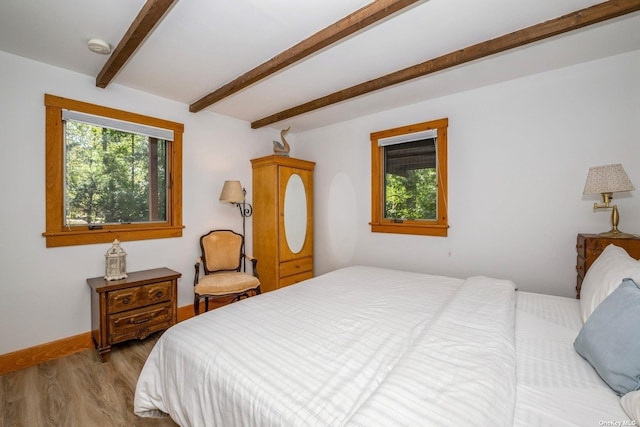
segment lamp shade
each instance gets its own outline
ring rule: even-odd
[[[245,198],[243,189],[240,181],[225,181],[222,191],[218,200],[222,202],[235,203],[240,203],[244,202]]]
[[[623,168],[621,164],[613,164],[609,165],[598,166],[589,168],[587,179],[584,189],[583,194],[588,194],[609,193],[625,191],[631,191],[635,189],[629,178]]]

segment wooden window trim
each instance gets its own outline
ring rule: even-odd
[[[371,144],[371,192],[371,220],[370,224],[372,232],[423,235],[446,237],[448,233],[448,211],[447,206],[448,190],[447,178],[448,174],[447,167],[447,136],[448,118],[435,120],[376,132],[370,134]],[[438,218],[434,221],[412,220],[405,220],[401,223],[397,223],[383,217],[384,182],[383,147],[378,147],[378,139],[437,129],[437,161],[438,187]]]
[[[53,247],[105,243],[115,240],[126,241],[177,237],[181,237],[183,228],[182,219],[182,136],[184,129],[183,124],[83,102],[45,94],[46,120],[46,231],[42,234],[46,239],[46,247]],[[170,206],[167,222],[126,224],[105,224],[102,229],[90,230],[88,225],[67,227],[64,223],[64,130],[62,119],[62,109],[65,109],[167,129],[174,131],[174,139],[171,145],[169,170],[170,176],[169,200]]]

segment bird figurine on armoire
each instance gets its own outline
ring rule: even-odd
[[[290,145],[286,142],[285,135],[290,131],[290,125],[288,128],[284,129],[280,132],[282,141],[282,143],[274,140],[273,143],[273,150],[274,154],[288,157],[290,150]]]

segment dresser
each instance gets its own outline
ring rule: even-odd
[[[101,277],[89,278],[87,282],[91,289],[92,337],[103,362],[108,361],[112,345],[125,341],[135,339],[144,339],[152,333],[166,329],[175,324],[177,320],[177,281],[181,274],[168,268],[153,269],[129,273],[127,278],[115,281],[108,281]]]
[[[580,298],[580,292],[583,280],[587,271],[595,260],[609,244],[613,244],[626,250],[629,255],[636,259],[640,259],[640,237],[619,238],[603,237],[597,234],[578,234],[576,247],[577,251],[577,262],[576,267],[577,273],[576,294],[576,298]]]
[[[275,290],[313,277],[313,174],[316,163],[284,156],[272,155],[251,160],[253,173],[253,247],[252,254],[258,261],[257,267],[263,292]]]

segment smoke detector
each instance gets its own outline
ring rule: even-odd
[[[108,43],[101,39],[93,38],[88,41],[88,46],[89,50],[93,52],[98,54],[107,55],[111,53],[111,47]]]

